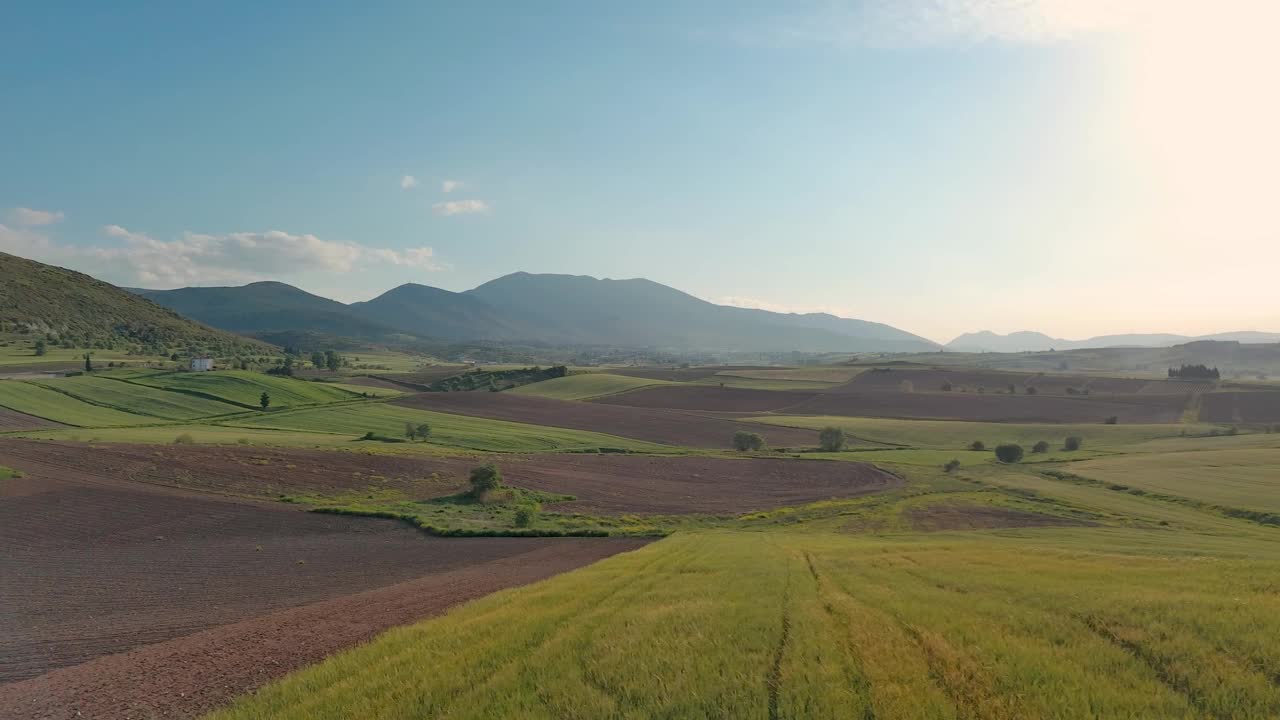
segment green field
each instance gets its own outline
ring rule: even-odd
[[[1279,659],[1273,642],[1280,634],[1280,601],[1272,590],[1280,577],[1280,544],[1270,539],[1171,537],[1163,548],[1152,546],[1147,530],[1078,528],[996,533],[948,533],[902,537],[817,533],[687,533],[536,585],[484,598],[442,617],[399,630],[278,682],[215,719],[388,717],[535,718],[665,717],[894,718],[1262,718],[1280,713]]]
[[[11,433],[11,436],[37,439],[103,442],[108,443],[171,444],[184,435],[197,444],[220,445],[245,444],[260,446],[347,449],[355,447],[364,450],[407,452],[444,452],[440,447],[420,444],[395,444],[374,446],[368,443],[357,443],[352,437],[333,434],[237,427],[205,424],[170,424],[158,426],[98,428],[75,428]]]
[[[237,426],[339,434],[353,439],[369,432],[395,438],[403,437],[406,423],[431,425],[431,444],[500,452],[546,452],[603,448],[618,448],[636,451],[669,452],[670,447],[603,434],[417,410],[381,403],[358,403],[331,408],[319,408],[280,413],[268,413],[229,423]]]
[[[753,422],[811,429],[833,426],[842,428],[855,440],[867,444],[903,445],[915,447],[961,449],[978,439],[991,449],[999,443],[1016,442],[1028,449],[1041,439],[1048,442],[1055,451],[1053,455],[1062,459],[1073,459],[1073,455],[1058,452],[1067,436],[1081,436],[1084,450],[1113,450],[1136,443],[1162,438],[1181,438],[1183,433],[1190,435],[1206,434],[1216,427],[1211,425],[1180,425],[1024,424],[948,421],[906,420],[828,416],[773,416],[750,417]]]
[[[139,384],[171,391],[184,392],[240,405],[245,408],[258,408],[260,395],[265,391],[270,395],[272,408],[320,404],[356,399],[357,395],[331,384],[267,375],[248,371],[229,370],[209,372],[183,372],[149,375],[131,380]]]
[[[129,413],[114,409],[90,404],[67,395],[30,382],[10,380],[0,380],[0,406],[57,422],[80,427],[102,427],[149,424],[160,422],[157,418]]]
[[[1274,449],[1232,449],[1226,449],[1135,455],[1098,459],[1073,465],[1068,469],[1071,473],[1100,481],[1128,486],[1158,493],[1188,498],[1226,507],[1280,513],[1280,452]]]
[[[539,396],[562,400],[581,400],[608,395],[660,384],[673,384],[669,381],[648,379],[602,373],[582,373],[521,386],[509,391],[516,394]]]
[[[45,365],[51,367],[72,367],[79,368],[83,366],[83,355],[86,351],[82,349],[47,346],[45,356],[36,356],[34,349],[34,339],[30,336],[10,335],[0,336],[0,372],[4,371],[5,366]],[[158,360],[156,357],[147,357],[131,356],[118,350],[93,350],[92,360],[95,366],[104,365],[109,362],[128,362],[139,363]]]
[[[243,412],[243,408],[228,403],[180,393],[167,391],[104,377],[77,376],[56,379],[37,381],[38,385],[72,396],[90,403],[141,415],[147,415],[162,419],[185,420]]]
[[[0,466],[0,480],[11,479],[22,476],[19,472],[7,467]]]
[[[323,383],[326,385],[358,395],[366,395],[372,398],[383,398],[394,397],[405,393],[399,390],[387,388],[341,383]]]

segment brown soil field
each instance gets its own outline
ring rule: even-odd
[[[837,393],[818,393],[809,401],[785,408],[786,414],[858,416],[915,419],[943,419],[997,422],[1076,423],[1101,423],[1110,416],[1117,416],[1119,423],[1174,423],[1180,421],[1188,398],[1180,395],[1115,395],[1080,397],[965,393],[902,393],[872,392],[863,394]]]
[[[966,530],[1038,527],[1069,527],[1086,526],[1092,524],[1083,521],[1014,509],[975,504],[941,503],[919,508],[911,508],[904,513],[914,529],[925,531]]]
[[[431,538],[396,522],[306,513],[287,505],[217,497],[139,483],[40,462],[0,451],[0,461],[24,471],[24,477],[3,483],[0,500],[0,626],[0,718],[153,716],[160,707],[167,716],[188,716],[326,654],[367,639],[382,629],[418,618],[497,589],[536,580],[642,544],[631,539]]]
[[[407,389],[404,385],[398,384],[385,379],[375,377],[363,376],[357,377],[346,377],[341,379],[342,384],[403,391]]]
[[[1026,387],[1035,387],[1038,394],[1066,395],[1069,388],[1077,389],[1088,388],[1091,394],[1138,393],[1143,387],[1151,384],[1151,380],[1040,373],[1023,373],[988,370],[958,369],[895,369],[887,370],[873,369],[859,375],[847,384],[829,390],[834,393],[901,392],[903,381],[912,383],[914,392],[940,392],[944,384],[950,382],[955,393],[963,389],[974,393],[979,386],[985,388],[986,392],[1007,391],[1009,385],[1014,385],[1018,394],[1025,393]]]
[[[1280,391],[1242,391],[1233,392],[1207,393],[1201,396],[1201,421],[1221,423],[1280,423]]]
[[[521,487],[573,494],[576,500],[547,508],[569,512],[676,514],[688,513],[737,514],[828,499],[859,496],[899,486],[903,481],[868,464],[838,461],[758,458],[671,457],[626,455],[559,455],[532,456],[502,465],[507,482]]]
[[[773,366],[703,366],[689,368],[655,367],[604,368],[604,372],[611,374],[642,378],[683,382],[708,378],[724,371],[743,370],[759,370],[766,367],[773,369],[781,369]]]
[[[622,393],[599,398],[589,401],[595,403],[636,407],[747,413],[789,411],[789,407],[812,399],[820,393],[788,390],[784,391],[761,390],[701,385],[662,385],[642,388]]]
[[[34,430],[65,427],[61,424],[15,411],[0,407],[0,432],[24,430]]]
[[[604,433],[645,441],[695,448],[728,448],[735,431],[759,432],[773,447],[806,447],[816,445],[818,435],[814,431],[760,425],[669,410],[598,403],[579,402],[504,393],[429,393],[393,400],[393,404],[442,412]]]

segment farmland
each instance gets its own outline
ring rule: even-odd
[[[0,382],[12,398],[0,418],[0,466],[22,472],[0,482],[0,533],[12,552],[3,571],[27,578],[22,594],[1,593],[0,718],[53,717],[70,702],[97,718],[151,715],[227,718],[458,716],[462,717],[1264,717],[1280,711],[1274,589],[1280,578],[1280,436],[1259,425],[1193,421],[1183,384],[1076,376],[1040,381],[1044,394],[908,389],[864,368],[705,368],[574,374],[504,392],[420,392],[384,381],[314,382],[236,371],[192,374],[134,368],[78,377]],[[487,462],[502,468],[503,488],[484,501],[468,493],[469,470]],[[834,425],[848,434],[844,450],[818,451],[818,431]],[[761,434],[767,447],[735,453],[729,443],[737,431]],[[1012,441],[1027,450],[1020,464],[999,463],[991,448]],[[898,416],[940,412],[969,420],[877,416],[867,408]],[[1134,414],[1108,425],[1100,415],[1121,406]],[[405,425],[430,425],[428,438],[405,438]],[[945,374],[986,383],[1007,373]],[[1199,400],[1235,393],[1204,387]],[[1089,395],[1066,393],[1086,381]],[[255,406],[265,390],[272,408]]]

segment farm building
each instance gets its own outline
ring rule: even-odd
[[[193,371],[203,372],[204,371],[210,371],[214,369],[213,359],[208,357],[193,357],[190,362],[190,369]]]

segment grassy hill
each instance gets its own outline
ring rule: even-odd
[[[138,354],[162,354],[171,349],[188,349],[220,355],[269,353],[274,349],[262,343],[199,324],[151,301],[83,274],[0,252],[0,330],[57,337],[78,347],[135,349]]]

